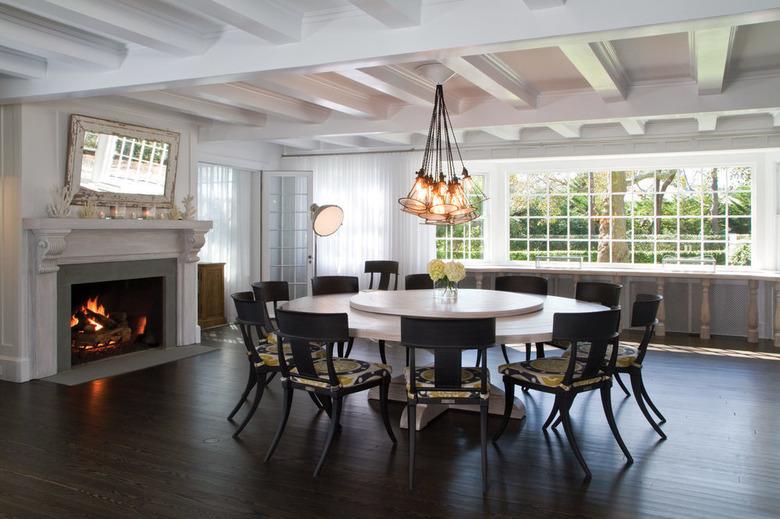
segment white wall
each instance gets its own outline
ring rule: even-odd
[[[198,140],[198,121],[178,115],[111,98],[93,98],[0,107],[0,231],[0,305],[0,379],[19,381],[29,379],[30,346],[26,329],[30,312],[26,295],[28,274],[28,247],[22,229],[22,218],[45,217],[53,188],[61,188],[64,183],[69,117],[75,113],[179,132],[181,136],[175,196],[178,202],[188,194],[197,195],[197,161],[218,161],[256,170],[278,168],[280,150],[279,146],[249,142],[215,142],[200,144]]]

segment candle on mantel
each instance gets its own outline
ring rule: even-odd
[[[114,219],[118,218],[118,207],[115,205],[111,205],[109,208],[109,212],[110,218]]]
[[[145,219],[149,219],[149,218],[151,214],[150,209],[147,207],[142,207],[142,218]]]
[[[106,218],[106,214],[105,211],[101,210],[98,212],[98,216],[100,219],[104,219]]]

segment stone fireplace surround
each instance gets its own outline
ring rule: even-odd
[[[211,221],[129,220],[84,219],[74,218],[37,218],[24,220],[23,225],[27,235],[29,266],[28,288],[30,313],[26,325],[32,345],[30,364],[31,378],[42,378],[58,373],[58,327],[61,323],[58,317],[58,274],[60,265],[126,262],[174,258],[176,262],[175,337],[175,347],[200,342],[200,330],[197,324],[197,271],[198,253],[205,242],[205,235],[212,227]]]

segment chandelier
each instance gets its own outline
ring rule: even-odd
[[[486,196],[476,184],[464,165],[444,99],[442,83],[437,83],[434,106],[421,167],[408,194],[398,200],[402,211],[416,215],[432,225],[454,225],[468,222],[478,217],[482,201],[486,200]],[[457,154],[460,170],[456,171],[454,150]]]

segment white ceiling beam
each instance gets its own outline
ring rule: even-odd
[[[58,58],[69,63],[109,69],[118,69],[124,60],[128,51],[123,45],[89,34],[8,6],[0,5],[0,46],[47,58]]]
[[[593,89],[600,94],[605,101],[618,101],[626,98],[629,83],[626,75],[618,60],[617,55],[611,43],[606,41],[602,42],[559,45],[560,49],[567,57]]]
[[[581,125],[573,123],[553,123],[546,126],[565,138],[579,138],[581,134]]]
[[[392,28],[397,28],[415,26],[420,24],[421,16],[421,0],[349,0],[349,2],[386,26]]]
[[[695,117],[698,124],[698,130],[701,132],[715,131],[717,126],[718,114],[702,114]]]
[[[510,141],[515,141],[519,140],[520,136],[520,129],[511,127],[499,126],[493,127],[486,127],[480,128],[481,131],[488,134],[503,140]]]
[[[464,57],[443,58],[441,61],[446,67],[491,95],[519,109],[535,107],[538,93],[498,57],[492,54]]]
[[[365,135],[373,140],[398,145],[413,146],[415,135],[414,133],[371,133]]]
[[[326,120],[331,114],[331,110],[320,106],[256,87],[246,83],[226,83],[228,84],[210,85],[178,90],[183,94],[235,107],[279,116],[306,123],[320,123]]]
[[[132,53],[119,70],[101,74],[75,74],[66,70],[54,74],[51,65],[46,80],[0,79],[0,103],[27,102],[66,96],[112,95],[131,90],[155,89],[249,80],[263,74],[286,72],[314,73],[379,66],[393,63],[437,60],[443,57],[505,52],[571,44],[678,33],[727,25],[731,26],[778,21],[780,17],[777,0],[752,0],[748,2],[721,0],[663,0],[662,9],[659,2],[632,2],[631,9],[625,8],[625,0],[599,0],[597,10],[591,1],[567,2],[564,16],[552,16],[557,10],[543,12],[538,16],[528,16],[528,8],[520,1],[502,0],[500,9],[485,9],[485,0],[461,0],[457,2],[426,2],[423,22],[420,26],[403,29],[403,38],[377,31],[376,22],[368,17],[345,14],[326,21],[312,21],[307,37],[300,42],[260,49],[256,42],[237,31],[226,31],[206,54],[185,59],[153,53]],[[468,27],[468,30],[453,30],[453,27]]]
[[[262,88],[293,97],[336,111],[357,117],[376,119],[386,119],[389,113],[389,108],[387,104],[357,92],[322,76],[316,75],[304,75],[286,74],[275,76],[269,80],[257,80],[251,82]]]
[[[401,66],[390,66],[365,70],[358,69],[340,70],[338,74],[412,105],[433,107],[433,96],[435,85],[417,76]]]
[[[0,49],[0,73],[18,78],[31,79],[39,79],[46,77],[47,67],[46,60],[38,57],[17,52],[10,49]]]
[[[119,2],[104,0],[3,0],[7,4],[34,13],[34,14],[74,26],[86,31],[99,32],[109,37],[128,41],[163,52],[183,56],[201,54],[214,43],[215,38],[207,38],[182,26],[168,21],[164,18]]]
[[[732,26],[698,30],[689,33],[689,47],[691,51],[691,65],[695,72],[694,76],[697,81],[700,94],[706,95],[722,93],[731,53],[735,33],[737,28]]]
[[[286,139],[284,140],[271,141],[277,144],[280,144],[284,146],[293,148],[303,150],[313,151],[322,149],[322,142],[312,139]]]
[[[625,130],[629,135],[645,135],[645,130],[646,122],[642,120],[634,119],[623,119],[619,122]]]
[[[241,125],[226,123],[215,122],[208,125],[203,125],[198,128],[198,142],[208,142],[235,141],[253,141],[266,140],[269,142],[277,142],[282,139],[263,139],[262,127]]]
[[[300,41],[302,26],[302,14],[291,8],[284,3],[272,0],[166,0],[170,3],[184,9],[195,10],[229,25],[236,27],[248,33],[272,43],[282,44]]]
[[[538,10],[564,6],[567,0],[523,0],[529,9],[534,10]]]
[[[261,113],[237,108],[164,91],[149,91],[123,94],[124,97],[155,105],[175,111],[216,121],[259,127],[264,126],[266,122],[266,115]]]
[[[354,148],[363,148],[368,147],[372,144],[365,137],[358,135],[338,135],[336,136],[315,136],[314,139],[321,142],[341,147]]]

